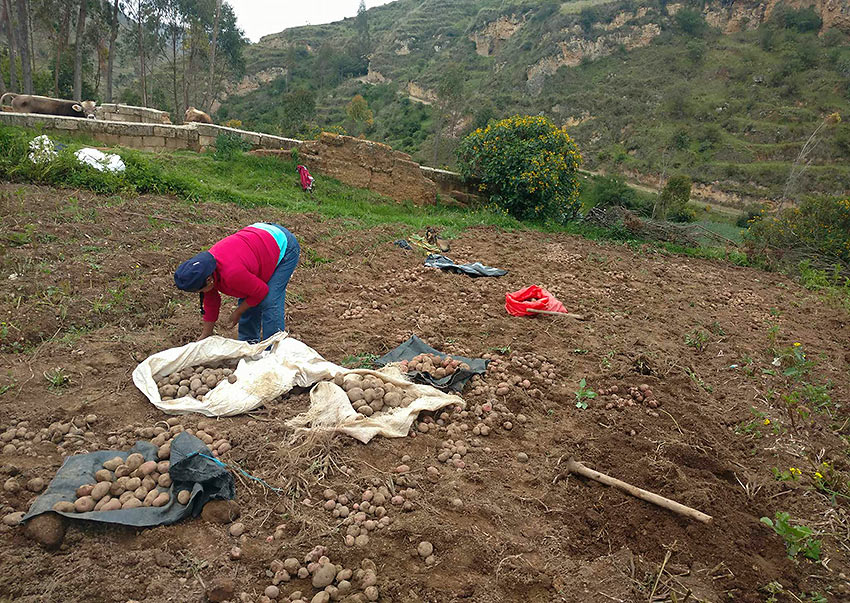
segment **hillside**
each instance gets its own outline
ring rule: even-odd
[[[363,94],[374,114],[374,125],[364,127],[367,136],[411,153],[419,161],[433,164],[437,92],[443,79],[454,70],[462,74],[462,98],[449,104],[437,164],[452,165],[453,139],[493,118],[518,112],[543,113],[568,126],[584,154],[587,167],[624,173],[655,183],[661,173],[687,172],[699,183],[725,192],[727,196],[777,197],[804,142],[828,114],[848,114],[850,89],[850,8],[844,3],[796,0],[785,5],[774,2],[699,2],[698,7],[655,1],[502,2],[495,0],[402,0],[367,11],[370,52],[366,61],[357,57],[364,38],[355,18],[328,25],[300,27],[266,37],[246,51],[247,77],[234,86],[218,113],[219,120],[238,119],[246,126],[295,136],[334,126],[359,134],[361,126],[347,117],[345,108],[355,94]],[[839,160],[850,152],[850,125],[840,124],[822,129],[811,163],[794,192],[842,193],[850,177],[850,168]]]

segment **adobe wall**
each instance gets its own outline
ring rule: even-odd
[[[277,149],[290,148],[301,141],[208,124],[191,123],[184,125],[141,123],[34,114],[26,114],[11,112],[0,112],[0,125],[18,126],[37,130],[48,134],[52,132],[84,135],[104,144],[156,152],[181,150],[204,151],[215,147],[215,141],[218,135],[223,133],[232,134],[240,137],[248,143],[252,149],[271,148]]]
[[[172,123],[168,112],[158,110],[144,107],[140,107],[111,103],[105,103],[96,107],[95,114],[98,119],[110,121],[130,122],[135,123],[168,124]]]

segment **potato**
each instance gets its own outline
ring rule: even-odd
[[[335,376],[332,382],[338,386],[342,386],[344,381],[344,377],[343,373],[340,373]]]
[[[167,491],[165,492],[161,492],[153,501],[151,506],[157,507],[161,507],[166,505],[170,500],[170,495]]]
[[[111,488],[112,484],[111,482],[100,482],[96,485],[95,485],[91,492],[91,496],[95,501],[99,501],[108,495]]]
[[[168,379],[169,384],[173,385],[177,385],[181,379],[181,376],[177,373],[171,375]]]
[[[190,391],[190,388],[186,385],[181,385],[178,390],[176,395],[178,396],[176,397],[183,397],[188,395]]]
[[[112,498],[111,496],[107,495],[102,498],[95,504],[94,511],[100,511]]]
[[[214,375],[208,375],[205,379],[203,384],[212,389],[213,388],[217,385],[218,381],[217,377]]]
[[[402,395],[396,392],[389,392],[385,394],[383,399],[385,404],[390,407],[397,407],[401,405]]]
[[[359,412],[365,416],[371,416],[374,412],[374,410],[369,406],[364,404],[358,411]]]
[[[116,479],[124,477],[129,476],[132,471],[129,466],[125,464],[120,464],[115,470],[115,475],[114,473]]]
[[[235,383],[237,380],[237,376],[233,374],[229,374],[231,375],[227,376],[227,381],[231,384]]]
[[[189,501],[191,497],[191,492],[188,490],[181,490],[177,495],[177,500],[179,504],[186,505]]]
[[[160,447],[167,442],[170,434],[165,433],[161,433],[151,440],[151,443],[155,446]]]
[[[139,468],[139,470],[143,476],[149,475],[156,470],[157,462],[155,461],[147,461],[142,464]]]
[[[122,504],[122,509],[129,509],[138,508],[142,506],[142,502],[136,497],[131,497]]]
[[[85,496],[77,499],[74,504],[76,511],[81,513],[85,512],[89,512],[93,510],[96,504],[94,499],[90,496]]]
[[[131,491],[135,490],[141,486],[142,480],[137,477],[132,478],[127,478],[127,479],[123,486],[127,490]]]
[[[155,499],[158,497],[160,493],[156,489],[149,491],[142,504],[146,507],[150,507]]]
[[[159,486],[163,488],[167,488],[172,485],[172,481],[171,476],[167,473],[163,473],[159,478],[157,482]]]
[[[384,405],[383,400],[374,400],[369,406],[374,410],[372,411],[378,412],[382,410]]]
[[[364,390],[359,387],[355,387],[347,391],[348,398],[352,402],[364,399]]]
[[[171,454],[171,443],[167,443],[159,448],[158,453],[158,458],[164,460],[169,459]]]
[[[88,484],[79,486],[76,491],[76,497],[81,498],[90,495],[94,487],[94,484]]]
[[[99,482],[112,482],[112,472],[106,469],[101,469],[95,473],[95,479]]]
[[[134,492],[132,491],[126,491],[120,495],[119,499],[122,504],[122,505],[127,501],[131,499],[135,499]]]
[[[154,480],[152,476],[148,475],[142,480],[141,487],[149,491],[156,487],[156,480]]]
[[[118,498],[113,498],[99,510],[104,511],[110,511],[119,510],[122,508],[122,504]]]
[[[72,513],[76,512],[76,507],[74,503],[67,501],[59,501],[53,505],[52,509],[57,512]]]
[[[135,470],[139,468],[145,461],[143,455],[139,453],[133,453],[128,456],[125,463],[131,470]]]
[[[110,495],[114,497],[120,496],[126,489],[116,482],[112,482],[109,491]]]
[[[189,386],[192,392],[196,392],[203,384],[202,380],[200,378],[196,377],[197,378],[192,379]]]
[[[136,489],[133,493],[136,498],[141,501],[145,499],[148,494],[149,491],[145,488],[141,486],[140,487]]]
[[[222,455],[231,450],[231,445],[227,442],[223,442],[217,449],[218,455]]]
[[[210,389],[210,388],[204,385],[199,388],[196,392],[196,396],[201,397],[209,393]]]
[[[103,464],[103,468],[111,472],[115,471],[118,466],[124,464],[124,460],[120,457],[115,457],[111,459]]]

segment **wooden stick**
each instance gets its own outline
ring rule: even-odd
[[[567,472],[580,475],[609,486],[618,488],[633,496],[667,509],[679,514],[707,524],[712,522],[712,517],[697,510],[674,501],[593,470],[570,458],[566,463]]]
[[[583,315],[571,313],[564,313],[545,310],[533,309],[529,309],[525,310],[530,313],[539,314],[557,316],[576,319],[577,320],[585,320],[585,316]]]

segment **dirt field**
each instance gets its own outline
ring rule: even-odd
[[[107,199],[86,192],[1,184],[2,250],[0,257],[0,434],[13,426],[28,431],[97,414],[81,438],[19,445],[0,455],[0,480],[51,479],[67,454],[111,448],[107,438],[132,446],[135,430],[167,419],[136,390],[129,376],[137,363],[152,353],[191,341],[200,332],[196,297],[176,291],[171,274],[178,263],[246,224],[260,220],[282,222],[302,243],[302,261],[289,287],[287,323],[291,333],[336,363],[358,355],[383,354],[414,333],[444,352],[500,358],[482,382],[464,392],[469,414],[452,413],[444,427],[396,440],[377,439],[365,447],[344,435],[291,449],[283,420],[307,408],[308,396],[302,391],[248,417],[218,420],[213,429],[234,445],[223,459],[289,492],[279,496],[255,482],[237,478],[237,497],[247,534],[235,539],[226,526],[194,519],[173,526],[133,531],[72,522],[60,551],[46,552],[18,527],[0,526],[0,601],[203,601],[210,586],[233,587],[229,600],[258,601],[272,581],[271,562],[304,555],[324,544],[332,561],[350,569],[374,562],[381,602],[620,601],[677,600],[765,602],[767,585],[776,580],[794,594],[775,594],[778,601],[809,601],[814,591],[832,601],[850,600],[850,520],[846,498],[818,491],[811,476],[827,461],[838,476],[848,469],[848,398],[850,394],[850,323],[848,316],[781,275],[567,236],[477,228],[452,241],[451,257],[508,269],[506,278],[474,279],[422,267],[423,255],[393,246],[398,228],[365,229],[339,220],[214,204],[191,205],[168,198]],[[414,488],[412,510],[388,508],[392,523],[362,548],[344,546],[345,527],[322,506],[326,487],[358,499],[365,488],[378,485]],[[791,424],[781,396],[790,393],[788,379],[774,373],[772,349],[792,349],[795,341],[816,362],[808,381],[831,382],[830,403]],[[715,522],[705,526],[591,481],[565,475],[563,464],[571,455],[593,468],[711,514]],[[511,318],[504,310],[504,294],[530,284],[546,285],[570,310],[588,315],[588,320]],[[789,559],[782,539],[758,520],[781,511],[818,531],[824,545],[819,562]],[[611,396],[590,399],[586,410],[577,409],[575,393],[584,377],[592,390],[649,385],[662,406],[605,409]],[[468,425],[462,469],[437,460],[442,443]],[[26,510],[36,496],[25,489],[0,492],[3,514]],[[281,600],[298,589],[309,602],[315,592],[307,579],[280,583]],[[471,434],[485,403],[493,403],[487,438]],[[427,566],[416,552],[423,539],[434,544],[435,563]],[[71,383],[53,388],[43,374],[60,367]],[[800,468],[799,479],[775,480],[773,469]],[[492,394],[499,383],[526,380],[503,396]],[[535,378],[533,369],[548,361],[554,373]],[[180,424],[195,429],[201,417],[188,415]],[[697,331],[707,334],[704,349],[693,343]],[[394,470],[404,461],[412,470],[402,477]],[[242,559],[230,559],[230,549],[239,545]]]

